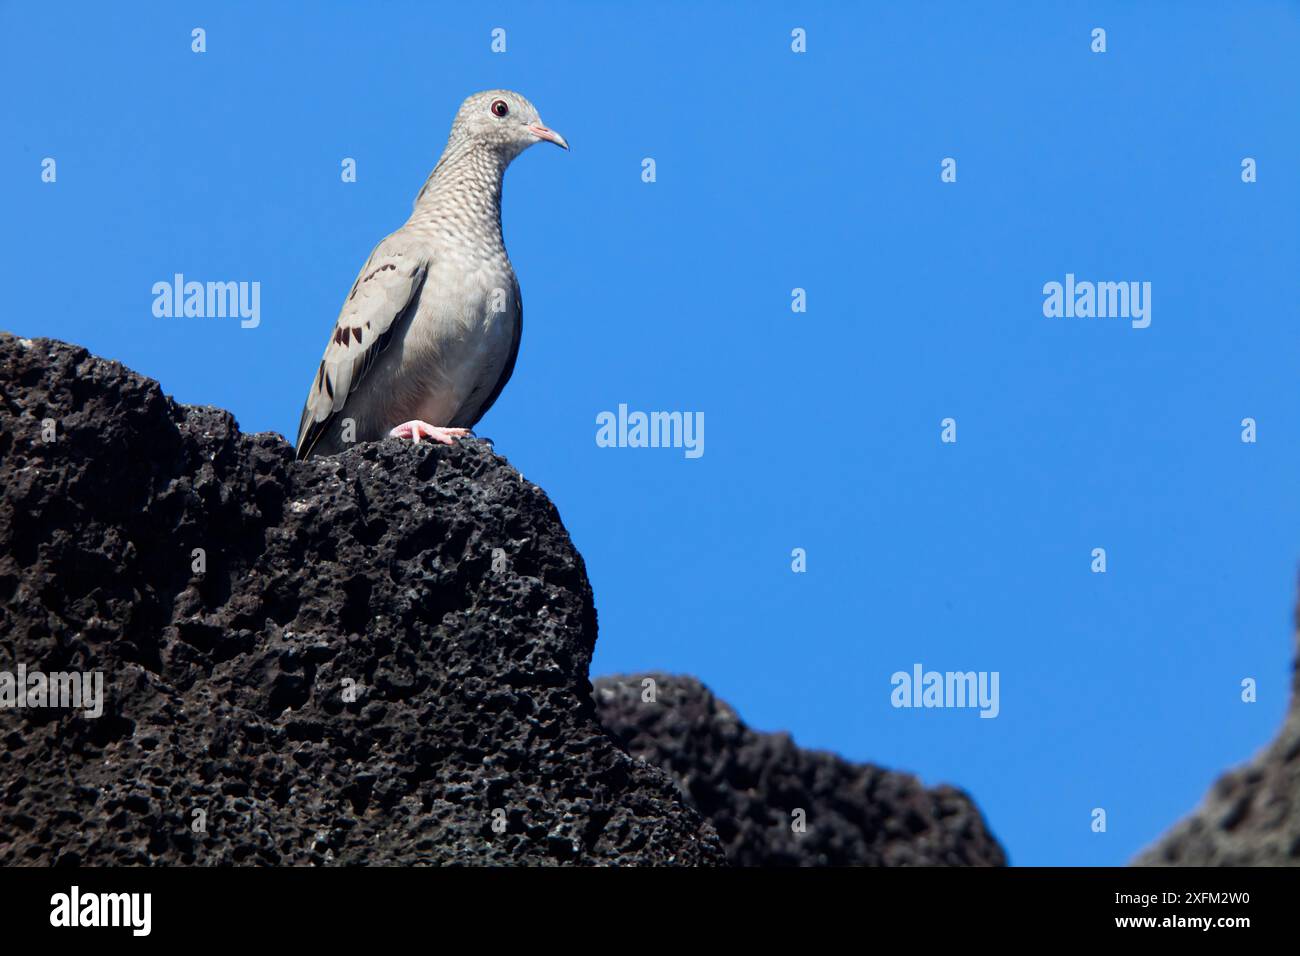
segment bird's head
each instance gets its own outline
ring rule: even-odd
[[[479,143],[501,152],[507,163],[533,144],[543,141],[551,142],[567,150],[569,146],[563,136],[545,126],[533,104],[520,94],[506,90],[491,90],[473,94],[464,101],[457,113],[452,126],[451,141],[464,140]]]

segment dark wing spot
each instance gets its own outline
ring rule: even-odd
[[[334,396],[332,381],[330,376],[326,375],[324,378],[324,384],[329,398],[332,400]]]
[[[396,270],[396,266],[391,263],[386,263],[386,264],[379,266],[361,280],[363,282],[367,282],[383,271]]]

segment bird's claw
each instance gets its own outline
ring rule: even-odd
[[[461,428],[437,426],[418,420],[412,420],[397,426],[389,432],[389,436],[412,440],[414,444],[419,444],[422,437],[427,437],[437,443],[448,445],[454,444],[453,439],[472,435],[469,429]]]

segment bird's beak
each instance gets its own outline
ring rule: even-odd
[[[527,128],[541,140],[549,141],[557,145],[566,150],[569,149],[568,143],[562,135],[557,132],[539,124],[535,125],[529,125]]]

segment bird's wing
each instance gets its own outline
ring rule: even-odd
[[[328,427],[330,419],[342,410],[349,396],[357,387],[416,302],[428,271],[428,262],[424,258],[391,246],[386,240],[375,249],[353,286],[337,320],[305,403],[298,434],[297,458],[305,458]]]

